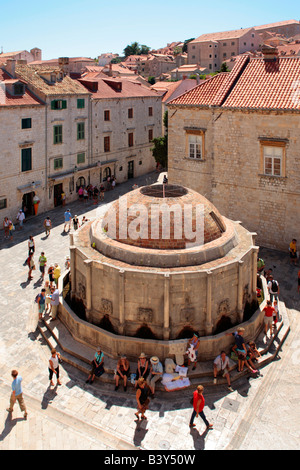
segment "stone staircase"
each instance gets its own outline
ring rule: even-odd
[[[82,372],[87,377],[91,368],[90,364],[95,354],[95,348],[79,342],[75,341],[65,326],[57,319],[51,322],[49,316],[46,315],[39,323],[37,328],[50,349],[54,348],[59,352],[64,363],[68,364]],[[258,370],[271,363],[279,352],[290,330],[288,314],[284,302],[279,302],[280,321],[277,324],[277,328],[273,333],[272,337],[268,334],[267,338],[262,331],[256,339],[256,344],[258,349],[262,356],[255,365]],[[209,386],[213,385],[213,361],[199,362],[193,372],[190,367],[188,375],[191,385],[183,390],[195,389],[197,385]],[[114,371],[118,362],[106,355],[104,363],[105,373],[99,378],[95,378],[94,386],[99,384],[106,385],[109,389],[114,390]],[[243,376],[247,376],[251,375],[250,371],[245,367],[243,372],[237,372],[237,363],[230,359],[230,376],[232,384]],[[171,393],[166,391],[160,380],[156,386],[156,394]],[[226,379],[218,376],[217,385],[227,385]],[[137,363],[130,362],[130,369],[133,374],[136,371]],[[134,387],[128,382],[127,393],[134,393]],[[174,390],[171,395],[175,394]]]

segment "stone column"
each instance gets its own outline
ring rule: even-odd
[[[252,300],[257,299],[256,288],[257,290],[257,263],[259,247],[258,246],[254,246],[253,248],[252,257],[252,296],[251,294]]]
[[[206,335],[211,335],[212,333],[212,326],[213,328],[212,319],[212,277],[213,272],[209,270],[209,271],[205,272],[207,273],[207,290],[206,294],[207,298],[206,309],[206,316],[205,331]]]
[[[125,275],[124,277],[125,272],[124,269],[120,269],[119,272],[119,334],[123,335],[124,334],[125,322]]]
[[[238,265],[238,282],[237,301],[237,305],[238,321],[241,322],[243,321],[243,294],[244,290],[243,281],[243,275],[242,271],[244,262],[243,260],[239,260]]]
[[[170,336],[170,277],[169,273],[168,273],[164,275],[164,330],[163,337],[164,335],[164,340],[169,340]]]
[[[74,245],[71,245],[70,248],[70,271],[71,287],[70,296],[72,300],[75,297],[76,293],[76,250]]]
[[[90,260],[86,260],[85,259],[84,264],[86,268],[86,277],[85,275],[86,281],[86,317],[88,321],[91,321],[92,300],[92,263],[94,263]]]

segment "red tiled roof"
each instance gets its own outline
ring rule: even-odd
[[[92,99],[110,98],[123,97],[123,98],[136,97],[159,96],[156,92],[145,86],[137,82],[131,80],[123,79],[118,78],[116,79],[109,77],[98,79],[87,80],[83,77],[78,80],[92,92]],[[92,86],[96,81],[98,84],[98,90],[93,92],[92,90]],[[121,91],[117,91],[114,85],[117,84],[121,84]],[[89,87],[89,82],[91,83],[91,87]]]
[[[271,109],[300,109],[300,94],[298,91],[298,99],[296,99],[297,87],[300,92],[300,87],[299,83],[300,77],[300,58],[279,58],[278,61],[266,61],[262,58],[252,58],[249,63],[241,75],[232,91],[222,106],[231,107],[241,107]]]
[[[171,101],[171,104],[205,106],[216,106],[242,108],[275,109],[300,109],[300,57],[279,57],[276,61],[264,60],[264,58],[250,58],[246,56],[242,56],[237,60],[235,65],[231,72],[217,74],[212,78],[197,86],[190,91]]]
[[[169,104],[188,105],[201,105],[206,106],[211,105],[213,100],[226,78],[227,73],[220,73],[208,79],[196,86],[186,93],[185,93],[171,101]]]
[[[20,96],[14,96],[9,94],[6,88],[0,86],[0,106],[23,106],[40,105],[44,104],[37,98],[26,88],[24,95]],[[15,79],[11,79],[11,78],[4,70],[0,69],[0,82],[5,86],[6,84],[20,82],[20,81],[24,83],[22,80]]]

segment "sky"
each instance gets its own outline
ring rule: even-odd
[[[5,0],[0,0],[0,51],[7,52],[22,50],[29,50],[35,47],[42,49],[42,58],[46,60],[59,57],[96,57],[102,53],[111,52],[122,55],[125,47],[135,41],[148,46],[152,49],[164,47],[169,43],[197,37],[202,34],[243,28],[292,19],[300,20],[300,0],[291,0],[286,3],[281,0],[254,0],[247,2],[232,0],[215,1],[191,0],[153,0],[144,1],[130,0],[90,0],[86,3],[82,0],[53,0],[46,2],[31,0],[16,0],[11,4]]]

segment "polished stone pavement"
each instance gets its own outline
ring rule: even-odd
[[[190,430],[188,423],[191,414],[190,391],[162,393],[152,400],[147,415],[149,420],[137,423],[134,415],[136,402],[133,390],[115,392],[111,385],[99,382],[88,386],[82,373],[66,364],[60,365],[62,386],[49,389],[48,372],[49,349],[39,334],[32,334],[28,328],[28,315],[32,302],[40,287],[39,273],[35,270],[33,282],[27,283],[27,267],[23,265],[27,254],[27,241],[30,234],[34,235],[37,255],[43,250],[50,264],[57,262],[63,267],[68,252],[69,236],[63,233],[63,207],[49,212],[54,227],[49,238],[45,237],[42,226],[45,214],[39,215],[27,221],[22,231],[15,230],[13,241],[4,240],[0,232],[0,258],[2,269],[0,286],[0,450],[125,450],[142,449],[160,452],[176,450],[220,450],[299,449],[300,427],[299,421],[300,375],[300,326],[299,322],[300,296],[297,292],[297,267],[290,265],[288,254],[261,247],[260,254],[281,285],[280,299],[285,301],[289,317],[291,330],[276,360],[261,370],[261,374],[257,378],[245,377],[234,383],[234,392],[230,393],[225,386],[208,387],[204,392],[206,400],[205,414],[214,425],[213,431],[206,432],[204,423],[199,418],[196,429]],[[28,417],[25,421],[17,405],[12,416],[5,411],[9,401],[11,378],[10,373],[15,367],[23,378],[23,391],[28,410]],[[158,175],[154,173],[122,184],[105,195],[105,204],[130,190],[134,182],[140,185],[148,184],[157,180]],[[98,208],[90,202],[86,204],[76,202],[69,205],[73,215],[92,217],[96,215]]]

